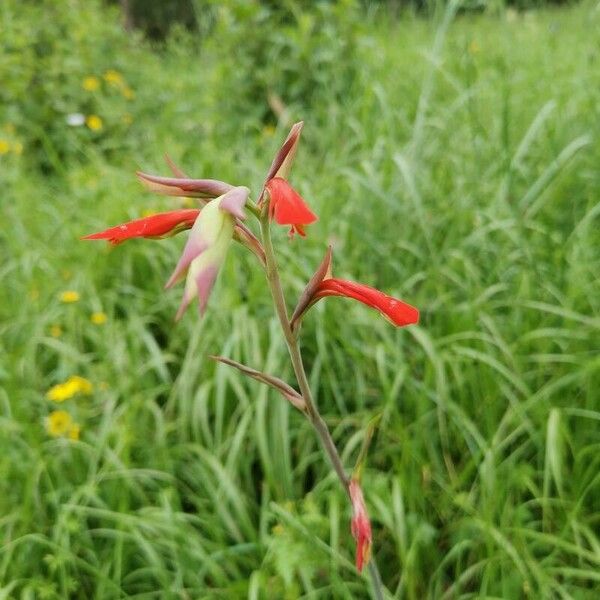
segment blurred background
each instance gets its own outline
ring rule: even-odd
[[[166,174],[165,151],[191,176],[218,178],[259,191],[269,164],[293,121],[306,121],[291,180],[320,218],[305,238],[288,242],[285,227],[273,230],[290,305],[332,242],[336,275],[376,286],[421,308],[421,325],[398,330],[362,305],[334,298],[315,306],[304,321],[302,345],[317,401],[349,468],[354,464],[370,418],[381,416],[362,481],[373,524],[374,550],[388,598],[598,598],[600,591],[600,252],[600,7],[599,3],[473,2],[186,0],[3,0],[0,4],[0,250],[0,597],[33,599],[94,598],[369,598],[369,579],[354,570],[349,508],[306,420],[267,388],[207,359],[219,353],[294,382],[260,269],[242,247],[233,245],[203,321],[192,308],[177,326],[172,323],[182,290],[162,291],[186,237],[160,241],[135,240],[118,247],[78,240],[83,235],[131,219],[187,204],[185,200],[153,196],[137,184],[135,170]]]

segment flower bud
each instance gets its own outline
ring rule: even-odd
[[[204,312],[220,267],[224,260],[234,232],[235,220],[244,218],[243,207],[248,197],[249,189],[245,187],[237,187],[210,201],[205,205],[193,226],[179,262],[165,287],[169,288],[186,275],[186,281],[183,298],[175,319],[180,319],[192,299],[197,296],[199,300],[199,308],[201,316]]]

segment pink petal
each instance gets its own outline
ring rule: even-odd
[[[203,252],[208,249],[208,244],[191,236],[189,237],[182,254],[174,271],[165,285],[165,289],[168,289],[181,279],[191,262]]]
[[[199,310],[201,317],[205,312],[209,297],[215,282],[218,272],[218,267],[214,266],[208,266],[196,276],[196,283],[198,291]]]
[[[246,218],[243,208],[247,200],[249,193],[249,189],[245,187],[241,186],[233,189],[225,194],[220,201],[219,208],[237,218],[243,220]]]

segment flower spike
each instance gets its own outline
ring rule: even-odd
[[[400,327],[419,323],[419,311],[414,307],[400,300],[369,286],[351,281],[331,277],[331,249],[330,247],[321,265],[306,287],[292,316],[290,322],[292,329],[296,328],[304,313],[320,299],[329,296],[340,296],[354,299],[377,310],[389,321],[395,326]]]
[[[312,223],[316,221],[317,217],[309,208],[302,197],[288,184],[286,180],[279,177],[274,177],[266,184],[266,190],[270,197],[269,208],[269,217],[281,225],[290,225],[290,237],[297,233],[305,238],[304,226]]]
[[[190,229],[200,213],[200,209],[184,209],[152,215],[109,228],[101,232],[95,233],[82,237],[83,240],[93,240],[104,239],[113,245],[117,245],[129,239],[138,238],[160,239],[172,236],[186,229]]]

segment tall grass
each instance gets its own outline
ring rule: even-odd
[[[349,467],[357,456],[369,419],[382,413],[362,485],[374,524],[374,548],[390,598],[596,598],[599,587],[600,254],[600,76],[599,13],[591,4],[570,9],[429,21],[372,22],[360,36],[345,94],[329,98],[326,80],[312,97],[296,97],[287,108],[290,117],[307,123],[292,180],[321,217],[305,240],[286,241],[284,231],[275,231],[288,292],[297,295],[322,256],[326,240],[335,244],[334,273],[379,287],[422,308],[421,326],[397,331],[364,307],[333,298],[312,309],[304,324],[305,353],[316,398]],[[48,40],[48,80],[32,77],[29,89],[6,88],[0,135],[13,149],[0,157],[3,263],[0,269],[0,532],[0,590],[4,598],[367,598],[369,584],[353,568],[348,508],[307,424],[268,390],[206,360],[214,352],[286,377],[285,351],[259,270],[238,246],[232,250],[204,321],[191,312],[174,328],[172,320],[180,294],[161,290],[184,240],[130,243],[114,249],[78,241],[83,234],[175,203],[143,193],[131,174],[138,168],[162,173],[161,154],[166,150],[189,172],[258,187],[287,125],[264,126],[265,97],[245,111],[222,100],[235,91],[227,79],[227,40],[200,49],[182,34],[158,54],[120,31],[116,12],[103,12],[93,3],[71,2],[61,39]],[[15,61],[15,47],[27,47],[26,31],[45,25],[13,1],[0,8],[3,28],[0,60],[13,74],[36,66]],[[81,78],[117,68],[136,94],[129,103],[105,88],[89,97],[81,91]],[[68,410],[82,427],[79,441],[48,437],[43,421],[56,408]],[[75,374],[89,378],[95,391],[56,405],[44,396],[51,386]],[[101,132],[66,126],[64,114],[92,110],[105,120]],[[38,105],[55,118],[47,123],[30,102],[37,84],[49,90]],[[63,290],[78,291],[81,300],[68,305],[59,300]],[[109,319],[100,326],[89,315],[102,310]],[[98,38],[112,40],[101,53]]]

